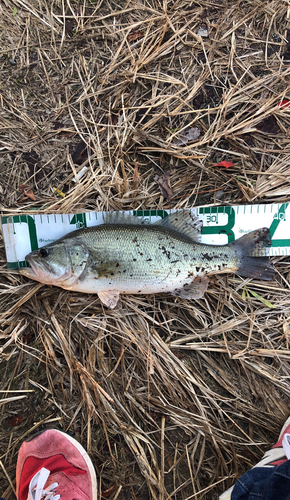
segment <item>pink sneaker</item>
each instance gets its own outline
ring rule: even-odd
[[[262,459],[259,463],[254,466],[257,467],[269,467],[278,466],[290,459],[290,418],[289,416],[281,430],[277,443],[268,451],[265,454]]]
[[[97,483],[95,471],[92,463],[85,449],[72,437],[60,431],[51,429],[43,431],[22,444],[18,456],[16,472],[16,484],[17,500],[68,500],[97,500]]]
[[[289,416],[281,430],[277,443],[268,451],[264,455],[261,461],[257,463],[254,467],[273,467],[278,466],[290,459],[290,418]],[[219,498],[219,500],[230,500],[232,491],[234,487],[234,485],[224,492]]]

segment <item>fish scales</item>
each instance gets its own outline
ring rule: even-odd
[[[202,297],[208,286],[208,275],[223,272],[238,272],[245,276],[256,277],[268,280],[272,279],[274,272],[267,257],[254,257],[262,246],[269,243],[269,230],[265,228],[254,231],[227,245],[208,245],[199,243],[201,222],[187,210],[170,216],[152,225],[136,223],[136,218],[117,215],[108,219],[105,224],[72,232],[59,240],[29,254],[26,258],[31,267],[20,271],[24,275],[41,282],[84,293],[97,293],[103,303],[112,308],[116,306],[120,293],[129,293],[133,294],[167,292],[182,298],[193,299]]]
[[[192,281],[194,277],[228,269],[234,270],[238,268],[236,254],[233,248],[224,249],[220,246],[209,246],[201,244],[193,244],[193,240],[173,230],[156,226],[143,226],[106,225],[84,230],[79,236],[90,251],[93,257],[91,263],[82,277],[78,286],[79,291],[88,286],[90,280],[90,291],[97,291],[107,286],[118,287],[121,293],[155,293],[165,291],[169,291]]]

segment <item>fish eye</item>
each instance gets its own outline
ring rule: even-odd
[[[39,256],[43,257],[44,258],[48,256],[48,252],[46,248],[41,248],[39,251]]]

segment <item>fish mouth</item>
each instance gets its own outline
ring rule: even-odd
[[[29,254],[25,258],[25,259],[31,267],[23,268],[19,269],[20,274],[34,280],[50,285],[56,285],[62,286],[62,284],[72,277],[71,270],[68,270],[59,276],[55,275],[55,274],[48,264],[44,262],[39,262]],[[78,278],[74,277],[74,281]]]
[[[28,254],[25,258],[25,260],[29,263],[30,267],[28,268],[23,268],[19,269],[20,274],[25,276],[31,279],[43,282],[44,283],[50,284],[52,280],[48,278],[51,274],[51,273],[50,269],[43,263],[39,263],[33,259],[32,260]]]
[[[20,270],[19,268],[19,273],[24,276],[31,279],[37,279],[37,275],[35,273],[32,268],[21,268]]]

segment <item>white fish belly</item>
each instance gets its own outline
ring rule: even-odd
[[[194,278],[192,275],[188,276],[188,273],[181,273],[185,276],[174,278],[169,276],[165,278],[163,277],[153,279],[141,280],[122,280],[102,278],[89,278],[78,282],[69,287],[63,286],[63,288],[79,292],[96,294],[97,293],[110,290],[116,290],[124,294],[149,294],[165,292],[171,292],[177,288],[181,288],[184,284],[190,283]]]

